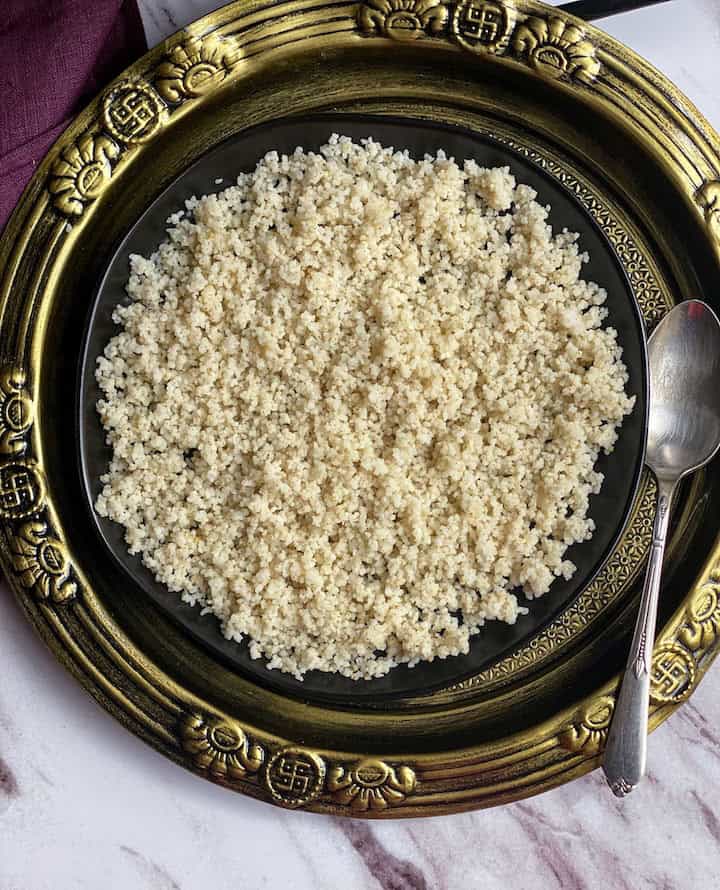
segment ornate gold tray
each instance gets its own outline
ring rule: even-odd
[[[121,569],[99,551],[77,466],[76,390],[84,321],[111,250],[165,186],[209,148],[249,127],[292,115],[331,112],[403,117],[455,125],[489,136],[524,156],[569,189],[606,235],[620,260],[648,328],[676,301],[693,296],[719,307],[712,289],[720,261],[720,141],[695,108],[649,65],[605,34],[533,0],[465,0],[453,5],[430,0],[371,0],[358,4],[302,2],[234,2],[165,41],[124,73],[67,129],[40,166],[0,241],[0,557],[27,616],[54,652],[96,699],[132,731],[179,763],[235,790],[288,807],[365,816],[419,816],[494,805],[558,785],[596,766],[606,737],[650,538],[654,490],[648,476],[641,483],[625,534],[602,571],[554,620],[515,650],[471,678],[428,695],[403,697],[381,705],[333,706],[272,690],[228,669],[145,599],[133,594]],[[656,726],[690,695],[720,647],[719,472],[717,461],[683,488],[676,507],[652,681],[651,725]]]

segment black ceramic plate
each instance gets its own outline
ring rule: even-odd
[[[138,596],[147,596],[226,663],[263,683],[302,697],[350,705],[378,697],[418,695],[453,683],[475,674],[516,647],[552,620],[597,574],[622,533],[638,484],[643,463],[647,405],[647,381],[644,331],[640,314],[623,271],[606,238],[575,198],[549,175],[502,144],[462,129],[410,120],[345,114],[285,119],[245,131],[219,145],[186,170],[150,206],[111,256],[89,317],[82,358],[78,419],[81,462],[89,508],[101,538],[130,578]],[[582,274],[607,289],[608,324],[617,330],[630,377],[627,390],[638,398],[634,412],[624,423],[614,454],[599,458],[598,468],[606,475],[602,492],[591,499],[590,515],[598,526],[592,541],[574,546],[567,554],[579,568],[571,581],[557,580],[545,596],[530,603],[530,613],[512,626],[493,622],[473,638],[469,654],[412,667],[400,666],[381,679],[355,682],[338,675],[311,671],[302,683],[288,675],[266,669],[263,661],[250,659],[247,644],[230,643],[222,636],[217,619],[183,603],[178,596],[156,582],[138,558],[127,555],[123,527],[97,516],[92,508],[111,454],[94,406],[100,394],[94,378],[95,361],[117,329],[111,318],[115,305],[129,302],[125,290],[131,253],[150,254],[165,237],[166,221],[190,196],[218,192],[232,183],[239,172],[250,171],[267,151],[291,152],[297,145],[316,150],[335,132],[357,139],[369,136],[387,146],[409,150],[415,158],[441,149],[458,160],[473,158],[484,166],[509,166],[518,181],[532,185],[542,203],[551,205],[550,222],[556,232],[565,228],[580,233],[580,245],[591,257]]]

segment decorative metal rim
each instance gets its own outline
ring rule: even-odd
[[[362,757],[350,752],[298,745],[213,708],[162,672],[112,623],[81,572],[74,566],[43,470],[42,444],[34,433],[34,329],[42,324],[42,294],[56,251],[77,233],[113,176],[176,115],[184,115],[225,82],[241,78],[250,66],[300,40],[354,46],[365,39],[390,48],[393,42],[422,41],[430,53],[437,47],[478,55],[556,83],[558,89],[581,94],[588,104],[612,108],[663,164],[674,187],[704,222],[708,241],[720,259],[720,140],[690,103],[652,67],[602,32],[533,0],[464,0],[452,5],[433,0],[370,0],[357,4],[296,0],[274,3],[235,2],[169,38],[132,66],[74,121],[38,168],[0,242],[0,330],[3,334],[0,385],[0,560],[24,610],[57,657],[111,713],[160,751],[185,766],[231,788],[288,807],[364,816],[419,816],[488,806],[536,793],[587,771],[597,764],[613,710],[616,678],[574,708],[566,709],[531,729],[495,742],[439,753]],[[660,633],[654,651],[651,726],[656,726],[690,695],[720,649],[720,548],[716,544],[693,589]],[[32,234],[42,229],[46,247],[22,295],[18,293],[21,269]],[[125,682],[112,679],[119,670]]]

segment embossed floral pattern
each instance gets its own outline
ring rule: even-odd
[[[406,766],[392,767],[380,760],[367,759],[359,762],[350,768],[340,765],[332,766],[328,773],[327,786],[335,801],[357,811],[380,810],[400,803],[415,790],[416,778],[412,769]]]
[[[104,135],[85,134],[64,149],[59,159],[53,164],[48,189],[53,198],[53,205],[63,213],[69,216],[80,216],[87,204],[97,198],[110,178],[111,172],[110,161],[118,156],[118,147],[110,138]]]
[[[77,586],[70,576],[70,566],[65,546],[57,539],[49,535],[47,524],[42,521],[29,521],[22,525],[17,536],[13,539],[11,555],[13,566],[23,587],[34,590],[40,597],[58,603],[66,602],[74,597],[77,591]]]
[[[720,583],[716,581],[710,581],[702,586],[689,605],[687,612],[687,622],[680,632],[679,639],[692,651],[703,650],[708,648],[720,634]]]
[[[240,51],[233,43],[210,34],[206,38],[191,37],[171,51],[167,60],[160,64],[157,71],[156,87],[161,96],[169,102],[179,102],[184,99],[201,96],[223,80],[240,58]]]
[[[414,40],[423,33],[438,34],[445,28],[448,18],[447,6],[437,0],[369,0],[359,7],[358,22],[361,30],[368,34],[376,32],[399,41]]]
[[[32,402],[24,390],[25,378],[24,372],[14,367],[7,367],[0,371],[0,454],[15,456],[22,455],[27,447],[26,433],[32,425],[33,417],[33,407]]]
[[[582,752],[588,755],[594,755],[598,753],[604,748],[615,704],[614,699],[609,696],[604,696],[592,702],[578,714],[578,721],[560,734],[558,740],[562,747],[573,752]]]
[[[705,216],[708,223],[716,237],[720,238],[720,181],[711,181],[704,184],[697,194],[698,199],[705,211]]]
[[[594,82],[600,69],[593,45],[585,39],[583,33],[578,27],[566,23],[562,18],[554,16],[547,19],[532,16],[517,28],[513,40],[514,49],[521,55],[527,55],[529,61],[536,68],[553,77],[569,76],[587,84]]]
[[[243,729],[237,723],[213,717],[204,717],[198,714],[188,714],[183,720],[181,726],[181,739],[183,748],[192,755],[195,766],[217,780],[231,781],[243,778],[249,773],[254,773],[261,767],[266,754],[260,745],[250,743]]]

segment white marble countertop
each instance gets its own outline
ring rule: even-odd
[[[531,800],[498,809],[457,816],[401,822],[365,823],[282,811],[226,791],[181,770],[122,729],[56,663],[28,625],[5,585],[0,585],[0,890],[165,890],[285,888],[289,890],[422,890],[493,890],[501,887],[510,890],[685,890],[716,886],[720,881],[720,665],[714,668],[692,699],[649,739],[649,779],[625,801],[614,800],[597,773]],[[668,74],[720,130],[720,2],[716,0],[675,0],[665,5],[615,17],[604,26]],[[218,5],[210,0],[139,0],[150,45]]]

